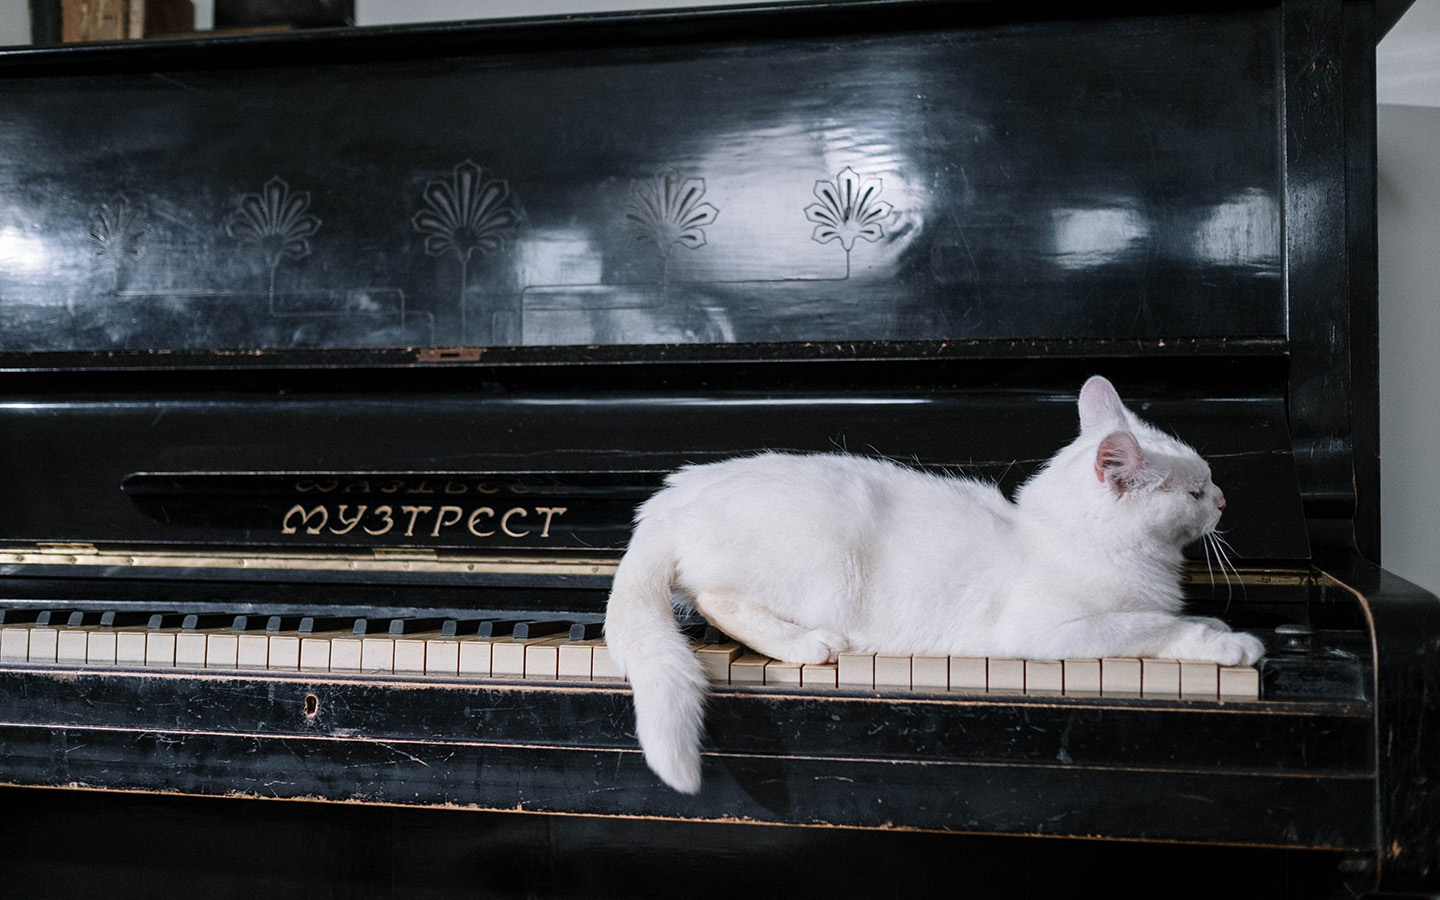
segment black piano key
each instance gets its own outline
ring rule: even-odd
[[[291,616],[271,615],[266,620],[264,629],[267,633],[298,632],[302,616]]]
[[[182,630],[189,631],[205,630],[228,627],[233,627],[234,615],[217,613],[215,614],[188,614],[184,616],[181,625]]]
[[[351,630],[353,635],[362,635],[375,633],[378,628],[378,624],[365,617],[357,617],[354,621]]]
[[[603,633],[603,624],[598,622],[591,623],[573,623],[569,630],[569,641],[577,641],[595,639],[601,637]]]
[[[728,643],[732,640],[719,629],[713,625],[707,624],[703,626],[703,643],[713,645]]]
[[[414,618],[395,618],[390,620],[387,633],[392,636],[412,635],[420,633],[433,632],[440,628],[448,621],[455,621],[437,617],[418,617]]]
[[[555,620],[542,620],[540,621],[523,621],[516,624],[512,631],[512,637],[518,640],[535,638],[568,632],[571,623],[567,621]]]
[[[180,628],[183,624],[185,615],[180,613],[155,613],[150,615],[147,621],[147,628],[154,630],[169,628]]]
[[[125,628],[148,624],[151,614],[143,611],[105,611],[100,618],[100,626],[108,628]]]
[[[70,628],[93,627],[101,624],[102,613],[99,611],[82,611],[78,610],[70,612],[65,622],[66,626]]]
[[[231,630],[240,632],[262,630],[268,625],[268,618],[251,614],[239,614],[234,616],[231,625]]]
[[[513,634],[513,629],[523,621],[521,620],[481,620],[478,624],[475,634],[479,637],[500,637],[509,634]]]
[[[62,610],[45,610],[40,612],[33,623],[38,627],[57,627],[66,623],[71,615],[75,610],[64,609]]]
[[[353,634],[355,616],[303,616],[294,630],[304,634],[310,634],[329,631],[346,630]]]
[[[21,625],[34,623],[41,614],[47,611],[32,609],[0,609],[0,625]]]

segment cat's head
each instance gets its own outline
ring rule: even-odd
[[[1081,389],[1078,406],[1081,430],[1079,437],[1058,453],[1020,489],[1016,502],[1053,520],[1074,522],[1078,528],[1100,530],[1092,533],[1098,538],[1111,536],[1126,542],[1153,540],[1179,548],[1215,530],[1225,505],[1224,493],[1213,483],[1209,466],[1190,446],[1144,422],[1124,406],[1111,382],[1099,376],[1090,378]]]

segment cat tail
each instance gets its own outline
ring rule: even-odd
[[[607,605],[604,631],[606,642],[617,668],[631,681],[639,742],[648,766],[667,784],[681,793],[695,794],[701,783],[699,747],[707,682],[701,664],[675,619],[671,598],[671,587],[676,567],[672,543],[659,521],[641,519],[635,528],[629,547],[617,570]]]

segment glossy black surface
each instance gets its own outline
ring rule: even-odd
[[[271,47],[268,66],[217,65],[201,51],[172,50],[160,66],[118,55],[124,71],[58,71],[29,55],[0,70],[0,191],[7,199],[0,240],[0,351],[71,351],[632,344],[995,338],[1280,335],[1286,330],[1282,275],[1280,110],[1276,90],[1279,19],[1273,10],[968,27],[966,11],[881,4],[834,33],[819,12],[796,12],[818,36],[687,39],[681,46],[634,40],[584,48],[584,33],[553,26],[553,39],[477,56],[443,54],[321,64],[324,41]]]

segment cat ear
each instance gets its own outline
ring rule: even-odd
[[[1097,428],[1112,428],[1125,425],[1126,421],[1124,405],[1112,384],[1102,376],[1093,376],[1086,381],[1081,390],[1078,404],[1082,433]]]
[[[1147,465],[1136,438],[1127,431],[1116,431],[1107,435],[1100,443],[1095,460],[1095,473],[1098,480],[1107,484],[1119,494],[1142,484]]]

